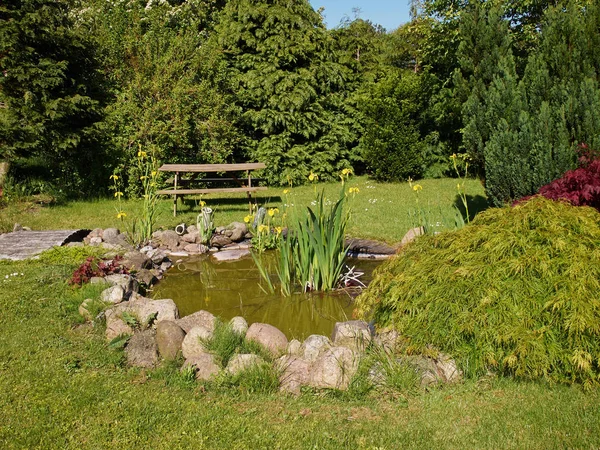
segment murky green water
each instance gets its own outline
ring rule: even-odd
[[[226,321],[235,316],[243,316],[250,324],[256,322],[268,323],[282,330],[288,338],[297,338],[302,339],[312,334],[330,335],[336,321],[351,320],[353,307],[352,293],[344,291],[325,294],[296,294],[289,297],[267,294],[259,287],[260,276],[252,257],[230,262],[215,262],[208,256],[187,259],[176,265],[166,273],[165,278],[156,287],[152,295],[155,298],[172,298],[177,305],[182,317],[199,310],[207,310]],[[360,279],[365,283],[369,283],[373,270],[381,261],[349,259],[348,265],[366,273]],[[274,274],[274,252],[264,256],[269,272]]]

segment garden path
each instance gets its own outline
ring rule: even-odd
[[[0,234],[0,259],[21,260],[27,259],[33,257],[42,252],[56,246],[61,246],[71,242],[82,241],[83,237],[88,234],[90,230],[78,229],[80,230],[26,231],[18,231],[4,234]]]

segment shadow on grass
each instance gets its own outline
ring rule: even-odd
[[[466,197],[467,202],[469,211],[469,220],[473,220],[477,214],[484,211],[490,207],[488,200],[484,196],[480,195],[475,196],[467,194]],[[454,205],[460,212],[466,223],[467,221],[467,213],[461,197],[457,194],[454,201]]]
[[[277,196],[261,197],[256,197],[254,196],[250,199],[243,197],[236,198],[230,197],[207,196],[202,199],[207,202],[207,206],[215,205],[220,206],[227,206],[232,210],[248,211],[249,200],[252,204],[257,203],[259,207],[267,203],[274,202],[282,202],[281,196]],[[200,212],[200,198],[183,198],[178,201],[178,211],[185,212],[192,212],[196,211]]]

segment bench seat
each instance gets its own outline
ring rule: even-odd
[[[260,187],[247,187],[225,188],[214,188],[192,189],[181,189],[159,190],[156,194],[165,195],[180,195],[203,194],[208,194],[218,192],[225,193],[248,192],[255,192],[265,190],[268,188],[266,187]]]

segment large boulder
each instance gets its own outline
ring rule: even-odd
[[[239,335],[244,336],[248,330],[248,326],[247,322],[244,318],[240,316],[236,316],[231,319],[229,323],[233,331]]]
[[[111,340],[122,333],[133,334],[133,328],[123,320],[123,314],[126,313],[134,318],[137,322],[137,326],[142,329],[146,328],[154,322],[159,322],[163,320],[168,320],[175,321],[178,317],[178,311],[174,302],[170,299],[152,300],[134,293],[128,302],[121,303],[107,310],[105,313],[107,327],[106,334],[107,339]]]
[[[220,370],[219,365],[215,361],[214,356],[209,353],[203,353],[186,360],[182,367],[182,371],[189,367],[193,368],[197,380],[209,380],[218,374]]]
[[[232,375],[236,375],[245,370],[247,370],[255,366],[258,366],[266,362],[259,356],[255,354],[235,354],[230,360],[228,364],[226,369],[228,373]]]
[[[159,353],[164,359],[171,360],[176,359],[178,354],[181,350],[183,341],[186,335],[182,328],[177,325],[174,321],[162,321],[157,323],[156,332],[156,340]]]
[[[121,285],[116,285],[111,287],[104,290],[100,295],[101,300],[106,303],[117,304],[121,303],[124,299],[125,295],[125,290]]]
[[[131,270],[135,270],[146,269],[152,268],[152,261],[144,254],[136,250],[127,252],[124,256],[124,258],[121,262],[121,265]]]
[[[159,265],[163,263],[167,258],[167,255],[165,251],[160,249],[153,249],[149,251],[145,254],[152,260],[153,264]]]
[[[188,332],[182,342],[181,348],[184,359],[192,359],[206,352],[206,349],[201,341],[211,339],[213,332],[202,326],[196,326]]]
[[[158,361],[158,350],[155,338],[155,332],[152,328],[144,331],[134,334],[130,339],[125,349],[125,353],[128,365],[137,367],[150,368],[155,367]]]
[[[335,346],[339,346],[346,347],[352,350],[359,351],[363,351],[370,344],[372,336],[370,327],[366,322],[355,320],[356,321],[337,322],[334,327],[331,340]]]
[[[333,347],[327,351],[316,360],[312,366],[309,383],[313,387],[321,389],[321,388],[338,389],[343,390],[347,389],[352,378],[357,371],[359,359],[356,353],[346,347]]]
[[[288,344],[286,351],[287,354],[296,356],[300,356],[302,355],[301,350],[302,344],[299,340],[295,339],[292,339]]]
[[[310,363],[296,356],[288,355],[284,355],[276,361],[276,368],[279,372],[280,391],[290,393],[299,396],[301,387],[309,384],[310,378]]]
[[[247,232],[248,234],[248,229],[246,224],[242,222],[233,222],[225,228],[231,232],[229,239],[234,242],[238,242],[244,240]]]
[[[317,359],[324,353],[332,347],[330,340],[326,337],[321,335],[311,335],[303,342],[299,350],[299,353],[306,361],[313,362]]]
[[[216,318],[212,313],[205,311],[201,310],[189,315],[184,317],[176,321],[177,325],[178,325],[187,333],[189,333],[191,329],[197,326],[201,326],[207,329],[211,332],[214,332],[215,327],[216,323]]]
[[[102,236],[103,241],[112,244],[118,244],[118,236],[121,234],[119,230],[115,228],[108,228],[103,231]]]
[[[248,329],[246,333],[246,339],[250,341],[254,341],[260,344],[271,353],[275,356],[278,356],[285,352],[288,344],[288,340],[284,334],[278,329],[272,325],[260,323],[253,323]]]
[[[176,251],[179,245],[180,241],[180,237],[176,231],[172,230],[166,230],[159,233],[157,237],[161,245],[167,248],[172,251]]]
[[[191,244],[200,243],[200,239],[199,234],[196,230],[196,232],[184,234],[185,235],[181,236],[181,241]]]

